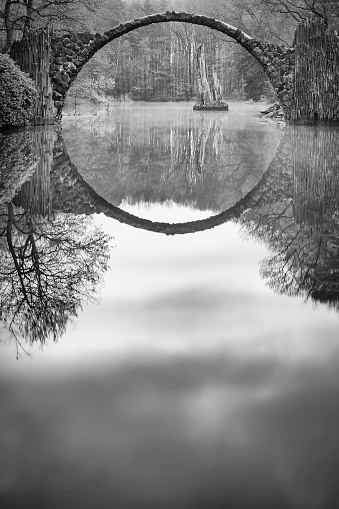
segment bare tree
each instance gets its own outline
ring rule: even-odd
[[[256,32],[266,32],[267,36],[270,32],[273,37],[289,42],[292,41],[291,37],[297,24],[304,20],[312,18],[319,18],[323,19],[326,25],[334,28],[338,25],[339,15],[339,4],[337,0],[240,0],[239,7],[243,13],[243,19],[247,19],[248,23],[252,25]]]
[[[94,13],[97,6],[96,0],[0,0],[0,34],[3,33],[2,53],[8,51],[14,39],[20,39],[25,30],[35,27],[43,27],[52,26],[57,29],[78,28],[87,28],[88,23],[86,14]]]

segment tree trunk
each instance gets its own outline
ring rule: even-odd
[[[200,45],[197,50],[198,75],[198,98],[197,103],[200,105],[208,105],[212,103],[212,98],[210,89],[209,84],[207,78],[206,65],[204,49],[204,45]]]
[[[222,97],[221,90],[221,86],[215,70],[213,70],[213,75],[212,94],[213,100],[214,102],[219,104],[222,103]]]
[[[13,29],[10,17],[11,13],[11,0],[6,0],[4,11],[4,21],[6,32],[6,41],[3,49],[2,50],[3,54],[8,52],[12,42],[13,33]]]

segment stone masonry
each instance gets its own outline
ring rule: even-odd
[[[61,117],[64,101],[70,86],[82,68],[98,50],[110,42],[129,32],[150,24],[174,21],[202,25],[209,27],[234,39],[258,61],[268,76],[276,92],[284,111],[286,120],[291,119],[291,110],[294,74],[294,49],[281,46],[277,46],[263,42],[257,41],[241,30],[228,24],[205,16],[171,11],[164,13],[154,14],[121,24],[103,34],[76,33],[69,33],[61,37],[53,36],[51,40],[50,75],[53,87],[53,98],[57,118]]]
[[[185,234],[210,229],[240,217],[247,210],[281,200],[290,199],[293,195],[293,172],[290,151],[290,136],[285,136],[281,142],[275,157],[257,185],[243,198],[230,208],[206,219],[199,220],[183,223],[168,223],[151,221],[131,214],[108,202],[95,191],[83,178],[76,167],[71,161],[60,133],[54,144],[52,170],[49,177],[50,181],[48,185],[51,190],[52,204],[53,211],[59,211],[65,213],[82,214],[89,215],[95,213],[101,213],[118,221],[129,225],[133,227],[167,235]],[[282,181],[285,182],[281,190]]]

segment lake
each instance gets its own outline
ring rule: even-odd
[[[229,112],[194,112],[191,103],[114,103],[106,110],[90,108],[75,116],[71,105],[64,116],[62,130],[39,128],[0,134],[1,181],[0,186],[0,391],[1,395],[0,454],[0,508],[17,508],[216,509],[220,508],[331,509],[338,506],[339,426],[339,129],[335,127],[280,126],[257,118],[262,104],[230,103]]]

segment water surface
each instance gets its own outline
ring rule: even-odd
[[[141,202],[163,202],[169,199],[179,203],[190,204],[202,210],[222,210],[232,205],[254,187],[275,155],[282,133],[279,129],[272,130],[266,123],[262,123],[253,116],[261,107],[234,103],[228,112],[197,112],[192,109],[194,103],[154,103],[151,108],[147,103],[122,103],[112,106],[108,113],[104,110],[93,115],[75,116],[65,116],[63,124],[63,137],[71,159],[85,178],[100,195],[117,205],[126,199],[132,204]]]
[[[194,115],[188,105],[120,105],[108,116],[65,118],[63,133],[29,132],[0,140],[12,178],[7,177],[1,200],[2,318],[8,322],[1,332],[1,402],[0,507],[198,508],[330,508],[338,506],[337,472],[339,455],[338,424],[339,374],[338,321],[338,162],[339,132],[334,128],[273,128],[252,116],[260,107],[238,106],[223,116]],[[32,359],[24,354],[16,362],[15,339],[9,340],[9,319],[14,319],[18,339],[37,331],[48,341],[42,350],[38,340],[31,348]],[[163,235],[154,231],[153,222],[163,225],[210,218],[205,229],[184,235]],[[9,230],[28,292],[39,314],[18,301],[23,292],[8,246]],[[126,213],[153,221],[145,224],[129,217]],[[45,271],[37,285],[37,262]],[[226,210],[225,223],[212,221]]]

